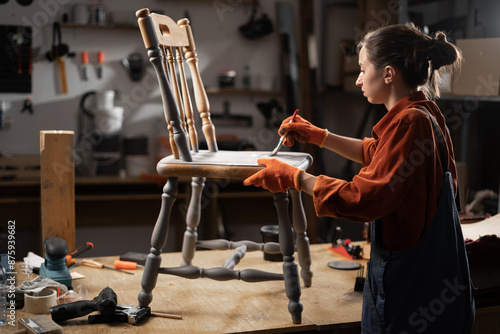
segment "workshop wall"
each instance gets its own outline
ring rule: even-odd
[[[67,95],[61,93],[56,63],[46,60],[45,55],[52,46],[52,21],[61,21],[65,13],[72,20],[72,8],[75,3],[67,0],[43,0],[34,2],[29,6],[21,6],[14,0],[0,6],[0,23],[14,25],[30,25],[33,29],[33,89],[31,95],[17,94],[0,94],[0,99],[6,99],[10,105],[6,114],[9,124],[0,131],[0,152],[4,154],[37,154],[39,150],[39,130],[76,130],[79,105],[82,95],[89,91],[117,90],[119,94],[118,104],[125,108],[123,136],[128,137],[143,135],[150,137],[150,149],[155,150],[156,133],[162,132],[166,133],[161,106],[159,91],[156,87],[156,78],[148,61],[139,30],[62,28],[62,40],[76,56],[65,60],[68,89]],[[132,1],[108,0],[99,2],[106,6],[107,15],[136,25],[135,11],[146,6],[152,10],[161,10],[175,20],[188,16],[191,21],[200,60],[200,68],[205,85],[209,87],[216,87],[220,70],[232,69],[238,72],[236,84],[241,86],[241,74],[247,64],[250,68],[254,85],[259,81],[268,88],[276,88],[279,75],[279,38],[276,32],[254,41],[243,38],[237,28],[247,22],[251,13],[251,5],[236,1],[230,2],[194,1],[164,1],[146,0],[139,3]],[[212,113],[222,113],[224,101],[230,100],[230,113],[252,115],[254,125],[249,128],[237,128],[237,136],[242,139],[258,140],[254,133],[265,126],[265,120],[256,107],[257,102],[267,102],[271,97],[258,97],[244,96],[238,97],[210,96]],[[133,82],[122,66],[122,59],[135,52],[141,53],[147,65],[144,77],[140,82]],[[81,51],[89,52],[89,81],[83,81],[81,73]],[[98,80],[96,72],[97,54],[101,49],[104,53],[103,77]],[[262,1],[263,8],[275,23],[275,5],[277,1]],[[33,113],[21,112],[25,98],[32,97]],[[218,127],[218,134],[235,133],[235,129]],[[79,1],[90,5],[98,1]],[[273,140],[257,145],[268,144],[272,147]]]

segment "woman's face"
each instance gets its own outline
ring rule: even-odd
[[[359,56],[360,73],[356,81],[356,85],[360,87],[364,95],[371,104],[382,104],[386,102],[389,93],[388,88],[384,81],[384,71],[380,69],[376,69],[373,63],[368,59],[367,50],[364,46],[360,51]]]

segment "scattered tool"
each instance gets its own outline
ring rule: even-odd
[[[136,275],[133,273],[131,273],[120,269],[116,269],[108,266],[106,266],[103,264],[94,260],[87,259],[83,259],[80,264],[90,267],[105,269],[108,269],[117,271],[132,275]]]
[[[103,51],[99,51],[98,53],[98,57],[97,74],[98,78],[101,79],[103,75],[103,67],[104,57],[104,53]]]
[[[286,132],[280,139],[278,144],[275,149],[271,152],[270,156],[274,156],[277,154],[281,147],[286,136]],[[297,115],[299,110],[297,109],[296,109],[292,117],[289,122],[290,123],[292,123]]]
[[[87,51],[83,51],[81,55],[82,63],[82,72],[83,80],[87,81],[89,77],[88,72],[88,62],[89,60]]]
[[[364,271],[364,266],[361,266],[358,272],[355,283],[354,290],[355,291],[363,292],[365,280]]]
[[[86,243],[86,244],[78,248],[70,253],[71,254],[66,255],[66,265],[69,267],[75,264],[76,264],[76,262],[75,258],[85,252],[94,248],[94,247],[93,243],[89,242]]]
[[[138,263],[130,261],[126,261],[116,260],[114,262],[114,268],[117,269],[127,269],[134,270],[140,267],[144,267],[143,265],[139,265]]]
[[[349,239],[338,239],[336,245],[331,245],[333,246],[328,247],[328,249],[338,254],[342,255],[351,259],[362,259],[362,257],[363,249],[358,245],[352,245],[351,240]]]
[[[93,300],[82,300],[71,303],[58,305],[51,308],[51,315],[53,320],[58,323],[75,318],[81,317],[91,313],[97,311],[105,315],[114,314],[117,304],[117,295],[110,287],[105,287]]]
[[[108,323],[117,322],[124,323],[137,324],[151,315],[151,311],[150,307],[141,307],[130,305],[117,305],[113,313],[107,314],[102,314],[90,315],[88,318],[88,322],[91,324]]]
[[[23,318],[18,321],[19,326],[20,330],[19,330],[14,333],[45,333],[52,334],[63,333],[63,328],[48,317],[43,315],[36,316],[27,318]]]
[[[336,226],[332,236],[332,242],[331,247],[328,247],[329,250],[341,255],[347,257],[351,259],[362,259],[363,249],[358,245],[352,245],[351,240],[349,239],[341,239],[342,230],[340,226]]]
[[[45,262],[41,264],[40,271],[40,275],[46,278],[50,278],[59,283],[66,285],[67,287],[71,287],[72,283],[72,279],[67,266],[66,265],[66,255],[68,251],[68,247],[66,242],[64,239],[56,237],[49,237],[44,240],[45,256]]]
[[[166,318],[172,319],[181,320],[183,319],[181,315],[169,314],[161,312],[155,312],[151,311],[150,314],[153,316],[161,317]]]

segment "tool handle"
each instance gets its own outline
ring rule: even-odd
[[[94,248],[94,246],[92,242],[87,242],[86,244],[78,248],[70,253],[71,257],[76,257],[80,255],[86,251],[87,251]]]
[[[104,53],[103,51],[99,51],[98,54],[98,63],[101,64],[104,62]]]
[[[89,267],[100,268],[104,268],[104,264],[98,262],[94,260],[87,259],[83,259],[81,263],[81,264]]]
[[[87,64],[89,61],[88,53],[87,51],[83,51],[81,55],[82,57],[82,62],[83,64]]]
[[[137,269],[138,265],[137,263],[130,261],[125,261],[115,260],[114,263],[114,268],[117,269]]]
[[[84,300],[82,301],[78,301],[71,303],[59,305],[55,306],[51,308],[51,312],[52,320],[58,323],[71,319],[81,317],[98,310],[98,306],[95,300]]]
[[[68,93],[67,82],[65,66],[64,59],[63,57],[58,57],[57,60],[59,67],[61,83],[61,89],[63,94],[67,94]]]
[[[295,120],[296,116],[298,113],[299,109],[296,109],[293,115],[292,114],[292,118],[291,118],[289,123],[291,123]]]

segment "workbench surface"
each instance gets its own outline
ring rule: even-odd
[[[358,328],[361,317],[362,293],[353,291],[357,271],[335,270],[328,267],[328,262],[336,260],[349,260],[330,251],[327,244],[311,244],[312,269],[314,274],[311,288],[302,288],[301,300],[303,304],[302,324],[294,325],[287,309],[288,301],[285,292],[283,281],[256,283],[247,283],[240,281],[229,281],[223,282],[206,279],[191,280],[167,275],[159,275],[151,306],[153,311],[181,315],[184,319],[178,320],[156,317],[151,317],[139,325],[132,325],[119,323],[109,324],[87,324],[87,317],[70,320],[63,325],[64,333],[236,333],[246,332],[276,333],[324,330],[331,332]],[[79,266],[72,270],[87,276],[73,282],[73,286],[84,285],[89,292],[87,300],[93,298],[106,286],[112,287],[118,297],[118,305],[137,305],[137,296],[141,288],[142,270],[138,270],[134,276],[110,270]],[[278,273],[282,272],[282,263],[264,261],[262,252],[247,253],[235,269],[254,268]],[[204,268],[218,267],[233,251],[197,251],[192,264]],[[181,253],[167,253],[163,255],[162,266],[173,267],[181,263]],[[111,267],[116,257],[94,258]],[[16,320],[33,315],[17,310]],[[14,332],[13,326],[3,325],[2,333]],[[17,273],[18,282],[25,279],[22,273]],[[364,265],[366,261],[358,260]]]

